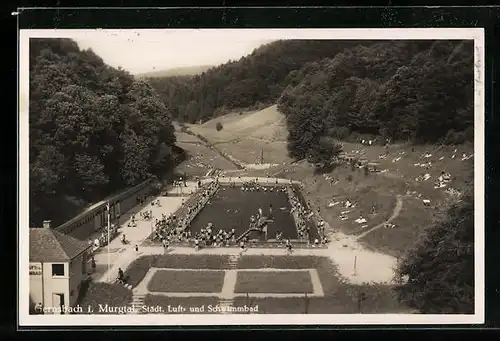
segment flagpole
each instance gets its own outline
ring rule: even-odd
[[[107,231],[107,254],[108,272],[108,276],[110,276],[109,272],[110,270],[110,224],[111,226],[110,217],[110,205],[108,201],[107,206],[107,214],[108,218]]]

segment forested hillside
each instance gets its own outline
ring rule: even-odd
[[[316,146],[322,135],[342,139],[359,136],[376,137],[383,141],[387,138],[393,141],[402,140],[420,143],[434,143],[442,140],[446,143],[460,143],[473,138],[474,103],[473,42],[455,41],[403,41],[399,42],[385,42],[368,46],[358,46],[338,54],[333,58],[309,63],[301,69],[291,72],[287,79],[287,87],[278,102],[278,108],[286,115],[289,133],[289,150],[294,157],[305,157],[312,145]]]
[[[101,200],[104,196],[140,182],[153,174],[159,174],[172,167],[175,138],[170,115],[165,105],[148,83],[137,81],[126,71],[110,67],[90,50],[81,51],[76,43],[69,39],[30,39],[30,223],[38,226],[43,219],[52,219],[56,225],[71,217],[86,204]]]
[[[278,41],[259,47],[251,54],[236,61],[232,61],[210,69],[200,75],[192,77],[150,78],[149,81],[158,92],[167,105],[172,109],[173,117],[180,120],[193,123],[207,120],[225,113],[229,109],[251,107],[259,103],[272,104],[279,98],[286,85],[285,80],[287,76],[291,71],[299,69],[309,62],[333,56],[349,47],[373,44],[369,41],[357,41],[299,40],[290,40],[286,41]]]
[[[263,104],[278,103],[279,110],[286,115],[289,134],[289,149],[292,156],[301,158],[314,151],[309,149],[319,145],[320,138],[353,139],[364,136],[372,138],[411,141],[417,143],[460,143],[473,139],[474,68],[473,41],[327,41],[290,40],[273,42],[257,49],[250,55],[211,69],[199,76],[149,79],[177,119],[193,123],[206,120],[226,113],[229,109],[259,107]]]
[[[30,42],[30,147],[31,215],[34,223],[49,217],[55,220],[58,213],[75,211],[71,207],[79,207],[117,189],[137,183],[151,174],[157,174],[172,166],[172,148],[175,142],[171,118],[186,122],[205,121],[235,109],[275,104],[286,117],[290,155],[296,158],[325,153],[325,141],[351,139],[366,136],[420,143],[434,142],[460,143],[473,138],[474,68],[473,41],[366,41],[300,40],[278,41],[262,46],[249,55],[210,69],[200,75],[182,77],[148,78],[146,82],[137,80],[124,70],[110,67],[91,51],[80,51],[76,43],[67,39],[35,39]],[[68,207],[53,213],[48,207]]]
[[[203,66],[181,67],[164,70],[154,71],[135,75],[136,80],[137,79],[156,78],[167,77],[190,76],[192,76],[203,73],[212,67],[207,65],[201,65]]]

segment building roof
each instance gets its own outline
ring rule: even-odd
[[[88,207],[76,216],[60,225],[55,228],[60,230],[67,226],[79,221],[84,217],[86,217],[90,213],[96,210],[106,206],[107,202],[115,200],[119,197],[122,197],[128,193],[132,192],[137,189],[143,187],[153,181],[152,179],[148,179],[133,187],[127,189],[110,195],[106,197],[102,200]]]
[[[49,228],[30,228],[30,250],[29,257],[31,262],[68,262],[76,257],[92,246],[85,242],[84,242]]]

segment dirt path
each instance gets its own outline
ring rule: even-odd
[[[385,224],[390,222],[399,216],[400,213],[403,206],[403,202],[402,197],[398,195],[396,205],[394,209],[393,213],[386,221],[381,223],[370,229],[357,236],[358,240],[364,237],[370,233],[384,226]]]

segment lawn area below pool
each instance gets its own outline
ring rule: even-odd
[[[106,283],[89,282],[84,283],[81,290],[80,296],[78,299],[79,304],[82,308],[82,314],[123,314],[125,313],[124,309],[132,302],[132,291],[123,287],[123,286],[117,283],[112,284]]]
[[[234,292],[237,293],[313,293],[313,287],[310,274],[308,271],[239,271],[237,274],[237,278]]]
[[[152,292],[188,292],[211,293],[217,293],[221,292],[225,275],[224,271],[194,271],[184,270],[180,271],[172,270],[157,270],[147,285],[148,290]]]
[[[131,263],[124,273],[128,283],[135,287],[140,283],[150,268],[193,269],[208,269],[217,270],[229,268],[229,258],[225,255],[146,255],[138,258]]]

